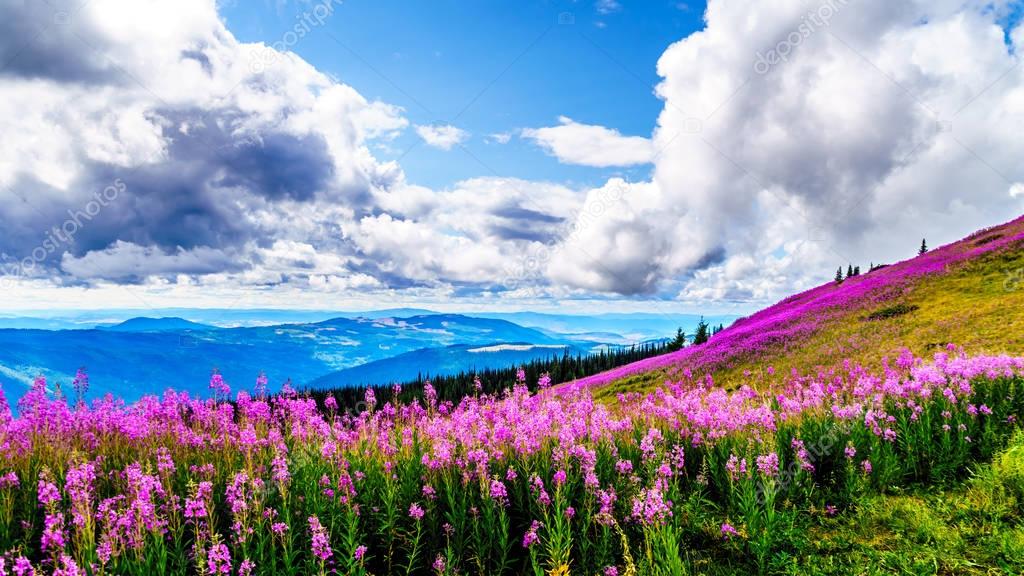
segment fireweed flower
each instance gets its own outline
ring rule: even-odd
[[[168,476],[174,473],[176,469],[174,462],[167,447],[159,447],[157,451],[157,469],[162,476]]]
[[[321,524],[317,516],[310,516],[308,519],[309,529],[311,533],[311,551],[321,562],[325,561],[333,555],[328,535],[326,530]]]
[[[272,459],[272,479],[280,485],[284,486],[288,484],[291,478],[288,466],[287,460],[283,454],[279,453]]]
[[[870,461],[871,460],[864,460],[861,464],[862,469],[864,474],[867,475],[871,474],[872,470],[872,465]]]
[[[548,373],[543,373],[540,377],[538,381],[538,388],[542,390],[551,387],[552,379]]]
[[[410,505],[408,512],[409,517],[417,521],[421,520],[424,517],[425,513],[422,507],[420,507],[418,503],[414,503]]]
[[[361,562],[364,560],[366,552],[369,551],[367,547],[363,545],[359,545],[354,551],[354,555],[353,556],[356,561]]]
[[[673,516],[672,509],[672,502],[665,499],[663,492],[657,487],[641,490],[639,495],[632,499],[632,519],[646,526],[658,526],[663,524],[669,517]]]
[[[0,476],[0,489],[16,488],[20,486],[20,482],[18,477],[16,473],[12,471]]]
[[[618,576],[619,572],[617,567],[613,566],[607,566],[603,572],[603,576]]]
[[[435,559],[432,565],[433,570],[438,574],[443,574],[445,570],[446,565],[444,557],[440,554],[438,554]]]
[[[738,531],[729,523],[723,523],[720,528],[720,532],[723,538],[728,539],[738,535]]]
[[[490,497],[502,506],[508,506],[509,503],[507,490],[505,484],[496,478],[491,480],[489,490]]]
[[[208,552],[207,557],[207,571],[209,575],[227,574],[231,574],[232,568],[230,549],[222,543],[214,543]]]
[[[844,450],[844,453],[847,459],[851,460],[855,457],[857,452],[855,447],[851,444],[848,444]]]
[[[771,478],[777,477],[779,472],[779,462],[778,455],[774,452],[769,454],[760,456],[757,457],[757,466],[759,471],[764,475]]]
[[[254,391],[258,399],[259,398],[264,398],[267,393],[268,383],[268,379],[265,373],[261,372],[257,377],[255,386]]]
[[[227,400],[230,396],[230,388],[223,378],[219,371],[215,369],[211,376],[209,387],[214,393],[215,398]]]
[[[337,401],[333,395],[328,395],[324,400],[324,405],[327,410],[331,412],[337,412],[338,409],[338,405]]]
[[[53,503],[58,503],[61,499],[60,493],[56,485],[47,479],[48,475],[41,475],[40,479],[38,483],[37,497],[40,507],[45,507]]]
[[[538,521],[534,520],[530,527],[524,535],[522,543],[523,548],[529,548],[539,541],[538,531],[543,525]]]

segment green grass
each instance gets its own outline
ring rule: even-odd
[[[806,519],[783,528],[788,545],[773,558],[768,573],[806,576],[887,575],[1024,575],[1024,432],[1018,432],[1006,450],[991,463],[978,466],[967,480],[943,489],[922,486],[895,494],[867,496],[859,499],[854,507],[830,518],[820,509],[798,517]],[[697,549],[687,553],[688,574],[705,574],[711,576],[737,576],[751,573],[751,567],[740,557],[708,556]]]
[[[862,500],[854,511],[823,522],[810,530],[810,543],[802,556],[786,570],[792,574],[897,574],[920,575],[945,574],[1024,574],[1024,433],[1018,433],[1007,450],[991,464],[980,466],[971,479],[951,489],[933,490],[922,488],[902,494],[871,497]]]

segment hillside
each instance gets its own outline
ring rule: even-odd
[[[846,361],[878,369],[886,358],[894,361],[904,349],[923,357],[952,342],[962,347],[968,353],[1024,353],[1024,216],[1008,223],[977,232],[964,239],[910,259],[838,282],[831,282],[793,296],[729,326],[703,346],[691,347],[567,384],[571,388],[594,388],[595,397],[605,397],[625,391],[646,391],[668,380],[711,375],[716,383],[729,389],[757,381],[768,373],[816,373],[839,367]]]

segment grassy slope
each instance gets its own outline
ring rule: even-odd
[[[622,391],[648,391],[688,367],[713,376],[717,384],[732,387],[763,380],[756,375],[771,366],[778,373],[815,373],[841,364],[846,358],[868,366],[878,365],[882,357],[895,358],[904,347],[922,356],[953,342],[970,352],[1024,354],[1024,245],[1017,241],[946,267],[943,271],[916,277],[891,288],[874,291],[869,297],[816,312],[814,331],[770,345],[758,351],[701,364],[693,352],[661,367],[629,375],[594,387],[595,396],[609,401]],[[776,563],[775,571],[793,574],[1024,574],[1024,433],[1020,433],[1002,457],[975,470],[970,480],[959,485],[938,487],[919,486],[902,493],[868,497],[853,510],[799,529],[794,544],[799,553]],[[948,254],[978,249],[994,239],[1012,238],[1024,232],[1024,218],[978,234],[936,251]],[[911,312],[880,320],[867,320],[868,314],[901,304],[916,308]],[[708,559],[696,562],[699,573],[716,574],[742,573]],[[831,283],[783,302],[797,302],[843,288]],[[870,273],[897,276],[903,264]],[[868,274],[846,282],[860,282]]]
[[[960,344],[969,352],[1024,354],[1024,245],[1016,242],[947,266],[945,271],[921,276],[873,290],[865,297],[850,302],[848,306],[834,306],[811,314],[817,325],[813,332],[772,344],[757,352],[710,363],[710,368],[698,371],[710,373],[718,384],[731,388],[760,378],[747,378],[746,373],[756,374],[770,366],[782,375],[795,369],[804,374],[813,373],[839,365],[847,359],[869,366],[877,366],[884,357],[894,359],[904,347],[919,355],[927,355],[948,343]],[[694,366],[701,353],[698,349],[666,366],[633,374],[596,387],[593,393],[600,398],[609,398],[623,391],[648,391],[677,374],[680,369]],[[925,258],[937,258],[982,248],[993,238],[1005,239],[1024,233],[1023,218],[929,253]],[[856,287],[830,283],[781,302],[776,308],[804,299],[828,297],[830,292]],[[915,311],[881,320],[868,320],[867,315],[899,304],[917,307]],[[902,268],[915,263],[909,261],[848,280],[844,284],[862,282],[877,275],[898,277]],[[715,337],[726,337],[731,328]]]

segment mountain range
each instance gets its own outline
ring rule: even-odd
[[[208,382],[214,368],[235,388],[251,389],[258,374],[265,373],[273,390],[290,380],[295,387],[333,387],[406,381],[422,375],[450,374],[461,371],[505,367],[561,353],[585,354],[607,348],[671,336],[677,325],[691,330],[698,317],[637,315],[638,329],[626,332],[634,337],[615,332],[634,320],[630,314],[596,317],[544,314],[500,314],[495,318],[455,314],[419,313],[418,308],[375,311],[321,319],[325,312],[256,311],[163,310],[160,317],[136,316],[118,320],[120,312],[97,314],[86,312],[51,318],[8,317],[0,320],[0,381],[19,395],[40,374],[53,385],[69,386],[79,367],[85,367],[90,377],[90,397],[111,393],[128,401],[169,388],[194,394],[209,394]],[[297,318],[305,321],[259,325],[259,319]],[[245,325],[222,327],[213,322],[227,320]]]

